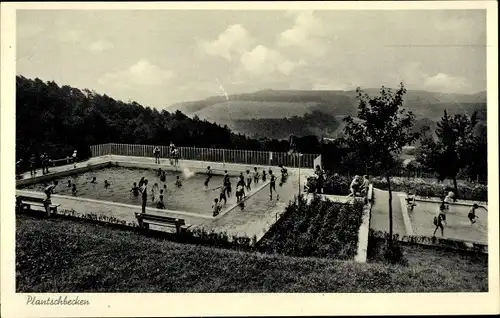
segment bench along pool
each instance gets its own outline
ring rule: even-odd
[[[138,206],[140,212],[141,196],[134,196],[131,191],[134,181],[137,185],[142,177],[148,180],[148,195],[147,206],[155,209],[159,198],[159,190],[156,191],[154,201],[152,197],[152,188],[156,182],[159,189],[164,189],[164,185],[166,185],[163,195],[163,199],[166,209],[177,211],[186,211],[204,215],[212,215],[212,206],[215,198],[219,198],[220,190],[223,180],[223,175],[213,175],[206,191],[204,184],[207,176],[203,173],[195,173],[188,170],[169,171],[165,170],[166,178],[165,183],[161,181],[156,169],[148,169],[117,167],[109,167],[64,177],[53,178],[59,182],[54,192],[60,195],[73,196],[72,187],[68,185],[68,180],[76,185],[77,191],[75,196],[84,198],[128,204]],[[234,195],[238,176],[233,173],[230,177],[233,194],[228,200],[226,208],[236,203]],[[18,189],[36,191],[43,191],[45,182],[23,186],[19,186]],[[181,188],[176,186],[177,176],[182,184]],[[104,184],[105,179],[111,184],[107,188]],[[254,185],[254,191],[260,184]],[[91,182],[95,176],[96,183]]]

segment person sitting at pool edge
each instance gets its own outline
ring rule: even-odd
[[[475,222],[476,224],[476,218],[478,218],[475,213],[476,209],[480,208],[479,207],[478,204],[474,203],[470,210],[468,214],[468,218],[470,221],[472,226]]]
[[[219,203],[217,198],[215,198],[214,201],[214,203],[212,207],[213,209],[213,217],[215,217],[220,213],[221,207]]]
[[[163,195],[160,195],[159,197],[159,201],[157,203],[156,208],[159,209],[165,209],[165,205],[163,201]]]

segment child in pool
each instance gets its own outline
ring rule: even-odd
[[[406,197],[407,207],[408,211],[413,211],[414,207],[417,205],[416,202],[416,198],[414,193],[407,192],[407,199]]]
[[[244,185],[242,185],[241,183],[237,185],[236,194],[237,202],[240,202],[243,198],[245,194],[244,189]]]
[[[89,183],[96,184],[97,184],[97,183],[95,175],[92,179],[93,180]]]
[[[478,218],[475,213],[476,209],[480,208],[479,207],[478,204],[474,203],[470,210],[468,214],[468,217],[471,223],[471,225],[475,223],[476,223],[476,218]]]
[[[435,217],[434,218],[434,224],[436,227],[434,231],[433,236],[434,237],[436,232],[440,227],[442,236],[444,236],[444,229],[443,220],[445,223],[446,217],[444,213],[445,208],[445,204],[442,203],[439,207],[438,211]]]
[[[215,198],[214,201],[214,203],[212,207],[213,209],[213,217],[215,217],[220,214],[221,207],[219,203],[217,198]]]
[[[207,177],[206,178],[204,184],[205,189],[208,190],[208,186],[210,181],[212,177],[212,171],[210,166],[208,166],[206,172]]]
[[[67,186],[70,187],[72,186],[71,180],[68,180],[67,182]]]
[[[250,174],[250,170],[247,170],[246,173],[247,173],[246,178],[246,189],[249,193],[251,190],[252,176]]]
[[[136,198],[139,194],[139,188],[136,183],[135,181],[133,184],[133,186],[130,191]]]
[[[159,188],[158,183],[154,183],[154,184],[151,190],[152,196],[152,201],[155,201],[155,197],[156,193],[160,192],[159,191]]]
[[[166,182],[163,186],[163,190],[162,188],[163,192],[165,192],[166,194],[167,189],[167,185]]]
[[[165,205],[163,201],[163,195],[160,195],[159,197],[159,201],[157,203],[156,208],[159,209],[165,209]]]
[[[221,188],[219,199],[219,201],[222,205],[222,200],[224,200],[224,206],[227,202],[227,198],[226,196],[227,186],[225,185],[224,184]]]
[[[262,181],[265,182],[266,182],[266,173],[265,168],[262,173]]]
[[[110,184],[106,179],[104,182],[104,187],[107,188],[111,185]]]
[[[253,177],[255,185],[256,184],[258,184],[260,178],[259,174],[257,170],[257,167],[254,167]]]
[[[162,171],[160,176],[160,180],[161,182],[165,182],[166,180],[166,176],[165,171]]]
[[[76,195],[77,191],[76,184],[72,184],[72,194],[75,195]]]
[[[277,193],[276,186],[276,177],[273,173],[272,170],[269,170],[270,180],[270,198],[272,201],[273,189],[277,196],[277,199],[279,199],[279,194]]]
[[[177,176],[175,184],[178,188],[183,186],[182,185],[182,184],[180,180],[179,176]]]

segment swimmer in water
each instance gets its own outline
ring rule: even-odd
[[[71,180],[68,180],[67,182],[67,186],[70,187],[72,186]]]
[[[145,177],[141,177],[140,182],[139,180],[138,186],[140,187],[144,184],[145,180]]]
[[[95,175],[92,179],[92,181],[90,183],[96,184],[97,183]]]
[[[111,185],[110,184],[106,179],[104,182],[104,187],[107,188]]]
[[[227,196],[226,198],[227,186],[225,185],[224,184],[221,188],[219,199],[219,200],[222,205],[222,200],[224,200],[224,206],[227,202]]]
[[[266,182],[266,173],[265,168],[262,173],[262,181],[265,182]]]
[[[133,186],[130,191],[136,198],[139,194],[139,186],[138,188],[136,181],[135,183],[134,181]]]
[[[167,188],[167,186],[166,182],[163,186],[163,190],[166,194]]]
[[[72,184],[72,194],[75,195],[76,195],[77,191],[76,184]]]
[[[162,171],[161,175],[160,176],[160,180],[161,182],[165,182],[166,180],[166,175],[165,171]]]
[[[179,176],[177,176],[175,184],[178,188],[182,187],[182,184],[180,179]]]

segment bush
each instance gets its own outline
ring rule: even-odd
[[[453,186],[449,186],[433,182],[431,183],[423,181],[412,180],[408,180],[401,178],[393,178],[391,181],[391,190],[404,192],[409,191],[415,191],[417,196],[428,197],[444,197],[445,194],[450,191],[454,191]],[[458,198],[465,200],[488,202],[487,185],[470,185],[458,184]],[[374,188],[384,190],[388,190],[388,185],[386,180],[381,178],[374,178],[372,181]]]
[[[358,232],[362,221],[363,211],[363,203],[357,201],[352,204],[342,204],[330,201],[324,201],[316,195],[309,205],[301,197],[288,205],[284,214],[278,222],[274,224],[259,243],[259,248],[262,252],[273,253],[295,256],[333,257],[339,259],[352,259],[357,252]]]
[[[334,175],[327,175],[326,178],[324,185],[324,194],[343,195],[348,195],[350,192],[350,185],[351,181],[348,177],[336,174],[332,174]]]

